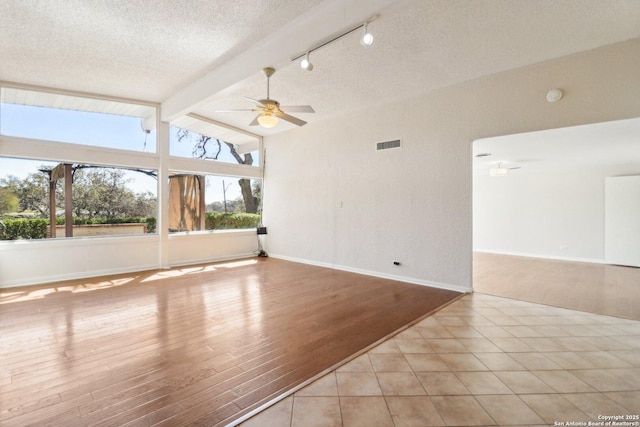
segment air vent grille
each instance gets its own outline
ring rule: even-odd
[[[402,140],[398,139],[394,140],[382,142],[378,142],[376,145],[376,149],[377,151],[397,148],[401,148],[401,141]]]

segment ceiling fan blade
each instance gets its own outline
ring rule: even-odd
[[[314,109],[309,105],[301,105],[299,106],[282,106],[281,109],[288,111],[286,112],[307,113],[315,113]]]
[[[220,110],[215,110],[216,113],[224,113],[243,112],[252,112],[259,111],[261,110],[253,109],[218,109]]]
[[[260,106],[265,106],[267,105],[258,100],[245,96],[242,97],[244,98],[251,101]]]
[[[300,119],[287,114],[281,111],[280,111],[276,113],[275,112],[276,117],[280,118],[284,120],[297,125],[298,126],[304,126],[307,122],[304,121]]]
[[[258,118],[259,117],[261,116],[259,115],[255,117],[253,121],[248,125],[251,126],[255,126],[259,125]]]

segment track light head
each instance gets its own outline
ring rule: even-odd
[[[306,70],[308,71],[312,71],[313,69],[313,65],[309,60],[309,52],[307,52],[304,58],[301,60],[300,65],[301,68]]]
[[[374,38],[372,34],[368,31],[368,22],[364,24],[364,33],[361,39],[361,44],[364,46],[369,46],[373,44]]]

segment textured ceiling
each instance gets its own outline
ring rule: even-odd
[[[636,0],[475,0],[400,0],[380,2],[380,17],[369,26],[376,38],[373,46],[364,49],[358,42],[359,32],[352,33],[312,53],[313,72],[302,71],[296,63],[280,59],[293,57],[293,47],[284,42],[280,48],[264,53],[263,65],[248,64],[228,88],[214,88],[206,96],[206,102],[195,103],[190,111],[265,135],[290,129],[294,126],[284,122],[271,130],[246,126],[253,118],[253,113],[217,114],[215,109],[252,107],[242,96],[262,98],[266,95],[266,81],[259,71],[261,66],[277,65],[278,70],[271,80],[271,96],[285,105],[312,104],[317,114],[297,114],[301,118],[310,122],[363,108],[372,103],[384,103],[491,74],[629,39],[640,37],[640,2]],[[316,28],[293,25],[302,18],[318,13],[329,4],[346,9],[365,6],[357,0],[167,0],[161,1],[117,0],[1,0],[0,5],[0,80],[160,102],[195,89],[194,83],[221,69],[274,35],[293,41],[313,34],[320,41],[328,36]]]
[[[152,101],[162,101],[176,91],[258,41],[272,30],[292,20],[322,0],[157,0],[1,0],[0,5],[0,79],[9,81]]]

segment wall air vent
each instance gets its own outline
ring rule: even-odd
[[[394,140],[382,142],[378,142],[376,145],[376,149],[377,151],[397,148],[401,148],[401,141],[402,140],[398,139]]]

